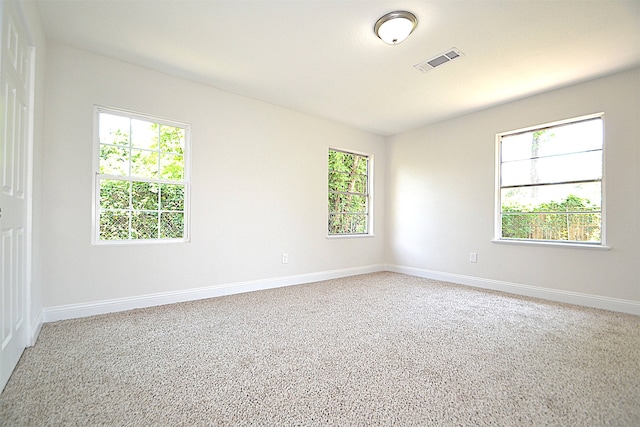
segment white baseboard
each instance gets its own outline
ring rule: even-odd
[[[487,289],[501,291],[519,295],[584,306],[632,314],[640,315],[640,302],[635,301],[567,291],[546,288],[468,276],[424,269],[395,265],[386,265],[384,270],[426,278]]]
[[[87,303],[73,304],[44,308],[43,321],[48,322],[77,318],[141,308],[203,299],[247,292],[281,287],[302,284],[362,274],[384,271],[384,266],[382,264],[335,270],[267,279],[216,285],[207,287],[121,298]]]
[[[40,311],[32,323],[28,339],[29,339],[28,346],[33,346],[36,342],[42,327],[44,320],[44,310],[40,310]]]
[[[370,265],[367,266],[249,281],[215,285],[207,287],[121,298],[87,303],[73,304],[46,308],[42,310],[32,324],[31,345],[35,343],[43,323],[70,319],[155,306],[203,299],[254,291],[295,285],[382,271],[396,272],[415,276],[515,294],[566,303],[632,314],[640,315],[640,302],[533,286],[410,267],[395,265]]]

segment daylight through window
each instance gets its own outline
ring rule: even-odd
[[[525,131],[498,135],[499,151],[499,238],[505,240],[526,240],[602,244],[602,190],[603,168],[603,122],[602,115],[577,119],[557,125],[543,126]]]
[[[98,148],[96,179],[96,242],[160,240],[186,240],[188,235],[186,215],[188,188],[186,160],[189,132],[188,125],[169,123],[157,119],[110,109],[97,108]]]
[[[328,235],[356,235],[369,234],[369,218],[370,194],[369,190],[370,162],[369,156],[330,149],[328,159],[328,185],[329,189],[328,206],[329,213],[328,226]]]

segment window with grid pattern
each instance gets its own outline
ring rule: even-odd
[[[187,212],[189,191],[188,182],[187,151],[189,144],[189,126],[138,114],[100,107],[96,108],[97,144],[95,195],[95,243],[149,241],[188,241],[188,230]]]
[[[328,235],[365,235],[370,233],[370,158],[366,155],[331,149],[330,148],[328,160],[328,185],[329,189],[328,206],[329,215],[328,222]]]
[[[546,241],[588,244],[602,244],[603,226],[602,222],[603,140],[603,115],[599,114],[524,130],[498,135],[499,151],[499,222],[496,235],[502,240]]]

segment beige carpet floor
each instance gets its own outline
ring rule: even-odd
[[[27,349],[0,398],[0,424],[9,426],[90,425],[146,426],[157,425],[364,426],[368,425],[431,426],[640,426],[640,317],[507,295],[393,273],[378,273],[367,275],[81,319],[45,324],[35,347]]]

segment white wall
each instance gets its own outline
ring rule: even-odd
[[[640,302],[640,70],[636,69],[615,75],[551,92],[404,133],[388,138],[387,202],[386,221],[386,259],[389,264],[457,277],[478,278]],[[608,251],[579,249],[566,247],[539,247],[492,243],[494,218],[495,170],[495,137],[497,133],[598,112],[605,112],[606,224]],[[478,264],[468,262],[471,251],[478,253]]]
[[[43,243],[44,306],[51,307],[247,281],[382,264],[384,260],[384,168],[376,167],[375,238],[327,239],[327,155],[329,147],[347,148],[372,154],[376,159],[384,157],[384,141],[382,137],[111,59],[50,42],[47,55],[46,136],[44,150],[42,206],[46,206],[47,215],[42,218]],[[93,104],[116,107],[190,123],[192,127],[192,153],[191,244],[91,246]],[[289,253],[289,264],[281,264],[281,254]]]
[[[41,174],[42,186],[34,205],[42,208],[35,229],[41,231],[35,261],[45,308],[264,279],[277,278],[368,266],[412,267],[416,271],[534,286],[556,291],[640,301],[640,146],[640,70],[633,70],[497,107],[386,138],[55,43],[47,45],[46,116]],[[607,219],[607,251],[570,248],[493,244],[495,133],[601,111],[605,112]],[[92,134],[94,104],[117,107],[192,123],[192,243],[185,244],[91,246]],[[326,160],[328,147],[349,148],[375,155],[375,238],[326,239]],[[470,251],[478,252],[478,264],[468,262]],[[281,264],[281,253],[289,253],[289,264]]]

